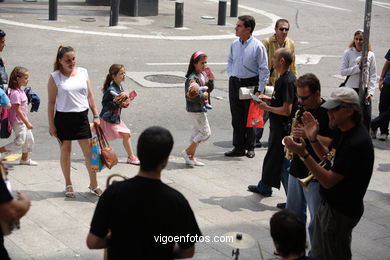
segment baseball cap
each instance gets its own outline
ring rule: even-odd
[[[354,104],[360,105],[358,95],[354,89],[347,87],[341,87],[336,89],[336,90],[332,92],[330,97],[326,102],[322,104],[322,108],[323,107],[329,110],[337,107],[343,103]]]

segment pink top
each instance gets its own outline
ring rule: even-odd
[[[17,104],[21,105],[21,109],[24,116],[27,118],[27,112],[28,114],[27,105],[28,100],[25,92],[20,88],[16,88],[18,89],[11,89],[9,94],[10,102],[12,105]],[[9,116],[11,124],[18,123],[23,123],[23,121],[18,116],[14,107],[11,107]]]

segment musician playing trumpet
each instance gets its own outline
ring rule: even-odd
[[[313,148],[319,155],[329,150],[335,155],[331,160],[330,170],[322,168],[308,151],[306,142],[297,143],[289,137],[284,137],[284,142],[287,148],[298,155],[320,184],[321,202],[317,212],[315,220],[313,241],[311,251],[312,255],[317,259],[352,259],[351,246],[352,229],[357,225],[364,211],[363,200],[372,174],[374,159],[374,152],[372,142],[368,132],[362,124],[362,114],[358,94],[352,89],[344,87],[336,89],[322,106],[328,110],[329,126],[335,130],[334,137],[330,145],[329,149],[320,142],[316,142]],[[311,139],[318,138],[319,128],[318,123],[310,113],[305,112],[302,119],[306,135]]]
[[[329,127],[329,121],[326,109],[320,106],[325,102],[321,97],[321,88],[319,79],[313,74],[310,73],[300,76],[295,83],[297,90],[298,101],[300,105],[297,114],[298,127],[291,128],[291,135],[297,140],[303,138],[308,152],[317,162],[321,162],[321,157],[316,154],[312,147],[321,143],[326,147],[330,144],[332,131]],[[312,242],[313,235],[315,214],[320,203],[319,184],[317,180],[311,181],[305,189],[301,186],[297,178],[307,178],[309,171],[297,154],[293,154],[293,158],[291,163],[290,174],[288,181],[287,208],[293,211],[306,223],[306,212],[308,207],[310,215],[310,222],[308,227],[310,240]],[[311,137],[306,134],[305,130],[302,126],[302,122],[301,118],[304,112],[310,112],[317,121],[319,126],[318,132],[315,137]]]

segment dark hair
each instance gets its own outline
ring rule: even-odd
[[[313,74],[311,73],[307,73],[301,76],[297,79],[295,84],[297,88],[308,86],[311,93],[316,93],[317,91],[321,91],[321,87],[319,79]]]
[[[247,15],[241,15],[243,16],[239,16],[238,19],[244,22],[244,24],[245,28],[246,28],[250,27],[251,29],[250,33],[252,34],[255,28],[256,22],[255,23],[255,18],[253,16]]]
[[[195,54],[199,53],[198,52],[194,52],[191,56],[189,63],[188,69],[186,74],[185,77],[187,77],[192,73],[195,71],[195,64],[199,62],[201,58],[206,57],[208,56],[204,53],[203,53],[199,55],[194,59]]]
[[[278,50],[277,48],[278,56],[279,61],[282,57],[286,62],[285,67],[290,67],[291,64],[293,60],[292,55],[290,50],[286,48],[279,48]]]
[[[275,29],[279,27],[279,23],[284,22],[289,24],[289,21],[286,19],[280,18],[282,19],[278,19],[275,24]]]
[[[67,46],[65,47],[61,45],[60,45],[57,52],[56,59],[54,63],[54,71],[59,70],[61,69],[61,65],[59,61],[66,53],[70,52],[74,52],[74,50],[71,46]]]
[[[17,78],[20,77],[18,78],[25,76],[29,72],[27,68],[19,66],[16,66],[12,71],[9,78],[9,82],[8,87],[12,89],[16,89],[20,86],[18,86]]]
[[[356,36],[361,34],[362,35],[364,36],[364,32],[361,30],[357,30],[354,34],[354,36],[352,42],[350,43],[348,47],[351,48],[353,47],[356,48],[355,41],[356,40],[354,40]],[[372,51],[371,45],[372,44],[368,43],[368,51]]]
[[[363,120],[363,115],[361,106],[357,104],[351,103],[343,103],[344,108],[345,106],[346,111],[353,112],[352,117],[351,115],[351,120],[357,125],[358,125],[362,124]]]
[[[0,39],[4,38],[6,35],[6,33],[2,30],[0,28]]]
[[[156,169],[164,160],[168,158],[171,151],[174,143],[173,138],[171,134],[167,129],[157,126],[152,126],[143,131],[138,140],[137,149],[137,154],[139,158],[140,162],[140,169],[143,171],[152,171]]]
[[[306,231],[305,224],[295,213],[288,209],[284,209],[276,213],[271,217],[270,222],[270,232],[278,253],[283,257],[286,257],[290,255],[298,255],[305,254],[306,244]]]
[[[117,75],[119,71],[123,68],[124,68],[124,65],[120,64],[112,64],[109,69],[109,73],[107,75],[102,89],[103,93],[106,91],[110,84],[113,79],[113,76]]]

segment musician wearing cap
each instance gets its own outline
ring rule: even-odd
[[[140,169],[136,177],[120,182],[114,183],[107,188],[100,198],[95,210],[87,240],[88,248],[93,249],[108,248],[108,259],[162,259],[189,258],[194,255],[196,238],[202,235],[192,210],[188,202],[182,194],[165,184],[161,180],[161,171],[167,166],[169,155],[173,146],[173,138],[169,130],[159,127],[150,127],[143,132],[138,139],[137,152],[140,162]],[[193,239],[186,239],[163,241],[162,237],[190,237]]]
[[[329,127],[329,120],[327,110],[320,105],[326,101],[321,98],[321,87],[319,79],[313,73],[307,73],[298,78],[295,84],[297,89],[297,95],[300,106],[297,115],[298,126],[291,129],[291,135],[296,139],[303,138],[305,142],[307,150],[314,159],[318,162],[322,161],[317,155],[311,146],[323,145],[328,146],[331,141],[332,131]],[[308,227],[311,243],[313,236],[315,215],[320,203],[320,194],[319,192],[320,186],[317,180],[308,182],[307,187],[303,188],[299,182],[299,178],[307,178],[309,171],[297,154],[293,154],[293,158],[291,162],[290,173],[288,180],[287,208],[295,212],[306,224],[306,213],[308,207],[310,215],[310,222]],[[306,135],[300,118],[305,111],[310,112],[317,121],[319,125],[319,131],[316,139],[309,139]]]
[[[255,26],[255,21],[254,17],[247,15],[239,16],[235,28],[236,34],[239,38],[234,41],[231,46],[228,58],[228,63],[227,70],[229,77],[229,99],[233,130],[233,143],[234,149],[225,153],[225,156],[234,157],[246,155],[249,159],[255,156],[254,148],[255,144],[255,129],[252,127],[246,127],[250,100],[239,100],[239,89],[242,87],[254,87],[254,93],[259,94],[264,92],[265,86],[268,80],[269,76],[268,64],[266,51],[264,45],[258,40],[252,36]]]
[[[351,88],[337,88],[322,106],[328,110],[329,126],[335,129],[334,138],[328,148],[320,143],[313,147],[317,154],[330,158],[330,170],[325,169],[320,166],[306,149],[306,144],[301,138],[301,143],[297,143],[291,137],[285,137],[284,142],[287,148],[298,155],[320,184],[321,202],[316,215],[312,251],[312,255],[317,259],[352,259],[351,246],[352,230],[358,223],[364,211],[363,200],[373,171],[374,153],[372,142],[367,130],[362,124],[362,113],[357,93]],[[306,134],[311,141],[318,138],[319,127],[317,120],[308,112],[304,112],[302,120]],[[332,158],[327,157],[328,152],[332,154]]]

